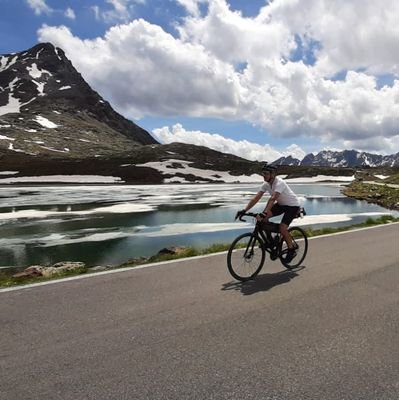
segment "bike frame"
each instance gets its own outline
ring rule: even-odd
[[[278,232],[273,232],[270,230],[266,230],[262,229],[259,222],[256,222],[254,230],[252,234],[254,238],[259,238],[261,243],[265,250],[270,256],[273,261],[279,257],[278,251],[278,247],[281,240],[281,234]],[[244,254],[245,257],[253,255],[253,248],[255,244],[255,240],[250,240]],[[268,224],[274,224],[270,226],[276,227],[280,224],[270,223]],[[275,233],[276,235],[274,238],[271,233]]]

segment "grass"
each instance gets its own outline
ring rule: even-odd
[[[342,227],[335,227],[337,228],[329,227],[319,229],[315,229],[309,228],[305,230],[309,238],[310,237],[319,236],[329,234],[348,231],[353,229],[364,228],[384,224],[395,222],[399,222],[399,218],[396,218],[390,215],[385,215],[378,218],[368,218],[365,222],[353,225]]]
[[[16,278],[11,275],[4,272],[0,272],[0,288],[5,288],[14,286],[23,285],[34,283],[38,283],[47,281],[51,280],[60,279],[72,276],[80,275],[91,271],[89,268],[80,268],[72,271],[67,271],[59,273],[57,275],[50,277],[39,276],[31,277],[20,277]]]
[[[343,192],[346,196],[378,204],[386,208],[391,209],[398,209],[399,199],[399,189],[387,186],[388,185],[379,185],[354,181],[343,190]]]
[[[124,268],[137,266],[156,262],[160,262],[211,254],[226,251],[230,248],[230,243],[226,244],[218,243],[204,249],[197,249],[189,247],[185,248],[176,255],[170,254],[158,256],[154,256],[141,262],[140,261],[123,263],[117,267],[119,268]],[[28,277],[13,278],[11,275],[4,272],[0,272],[0,288],[5,288],[19,285],[23,285],[32,283],[36,283],[73,276],[94,272],[89,267],[85,267],[78,270],[61,273],[55,276],[46,278],[42,276],[26,278]],[[399,222],[399,218],[396,218],[390,215],[385,215],[378,218],[368,218],[365,222],[358,224],[344,227],[316,229],[308,228],[304,230],[309,237],[312,237],[341,232],[348,231],[359,228],[369,227],[377,225],[386,224],[394,222]]]

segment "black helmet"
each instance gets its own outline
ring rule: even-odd
[[[262,166],[262,172],[268,171],[269,172],[275,172],[277,169],[277,167],[273,165],[267,164],[269,163],[264,163]]]

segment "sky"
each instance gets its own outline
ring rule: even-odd
[[[181,142],[202,145],[249,159],[270,162],[282,156],[301,158],[312,151],[353,149],[381,154],[399,153],[399,2],[395,0],[160,0],[0,0],[0,55],[23,51],[40,42],[50,42],[64,50],[67,56],[89,84],[120,113],[150,132],[160,143]]]

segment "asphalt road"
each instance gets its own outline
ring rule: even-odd
[[[256,280],[243,284],[234,281],[227,272],[225,254],[170,263],[162,265],[0,293],[0,399],[5,400],[46,399],[55,400],[108,399],[324,399],[398,400],[399,396],[399,223],[350,233],[312,239],[304,268],[296,272],[285,271],[278,261],[268,261]]]

